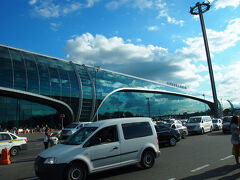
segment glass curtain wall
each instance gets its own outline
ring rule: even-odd
[[[154,117],[158,119],[165,118],[187,119],[191,116],[202,115],[213,115],[208,105],[204,103],[188,98],[183,97],[175,95],[165,94],[144,93],[138,92],[116,92],[107,98],[103,103],[98,112],[99,120],[110,119],[108,118],[131,117]]]
[[[93,85],[91,80],[90,73],[88,73],[87,68],[83,66],[79,65],[75,65],[76,69],[80,76],[82,85],[83,100],[82,104],[82,108],[81,112],[80,121],[90,121],[90,120],[92,113],[93,107],[92,109],[93,103],[93,97],[94,99],[93,90]]]
[[[12,65],[13,67],[12,61],[9,52],[10,51],[6,48],[0,47],[0,86],[9,88],[13,88],[13,70]]]
[[[52,128],[60,128],[61,126],[61,121],[59,121],[58,115],[56,110],[50,107],[35,103],[28,101],[0,96],[0,124],[2,129],[7,129],[7,130],[15,128],[21,128],[19,129],[27,128],[32,129],[37,127],[38,126],[40,127],[47,124]]]

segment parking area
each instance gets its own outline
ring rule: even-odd
[[[220,176],[225,177],[232,175],[234,178],[238,172],[234,165],[234,160],[231,154],[230,134],[224,134],[220,131],[214,131],[214,132],[201,135],[190,135],[185,139],[180,141],[178,145],[174,147],[168,146],[163,146],[160,148],[161,154],[160,158],[156,160],[156,165],[152,168],[148,170],[144,170],[137,166],[133,166],[107,171],[107,173],[100,173],[89,176],[88,180],[110,180],[131,179],[135,177],[139,179],[146,179],[150,177],[154,180],[160,180],[158,179],[168,180],[173,178],[178,179],[184,178],[189,180],[194,177],[196,179],[201,179],[200,174],[206,175],[212,178],[208,179],[215,179],[214,177]],[[20,152],[17,156],[11,158],[12,163],[9,165],[0,165],[0,180],[29,180],[38,179],[35,175],[33,166],[35,158],[40,152],[44,150],[43,139],[43,133],[32,133],[34,134],[19,135],[28,137],[28,149]],[[222,169],[226,167],[228,171],[225,175],[217,173],[217,169]]]

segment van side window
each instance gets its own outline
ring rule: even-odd
[[[87,147],[96,145],[109,143],[113,142],[117,142],[118,141],[118,137],[117,128],[115,124],[114,126],[112,126],[106,127],[98,131],[89,141],[85,143],[84,147]],[[98,140],[100,141],[97,141]]]
[[[123,133],[124,135],[124,139],[131,139],[141,137],[149,136],[153,135],[152,129],[149,123],[150,122],[138,122],[136,123],[130,123],[122,124]]]

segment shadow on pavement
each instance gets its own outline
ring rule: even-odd
[[[120,168],[117,168],[112,170],[101,172],[94,174],[88,176],[87,180],[98,180],[111,177],[118,176],[124,174],[131,173],[131,172],[143,170],[142,168],[136,165],[132,165],[124,167]]]
[[[240,179],[240,168],[239,168],[235,165],[227,165],[214,169],[210,170],[203,173],[196,175],[194,175],[184,178],[178,180],[206,180],[210,179],[225,180],[235,180]],[[235,173],[232,172],[236,170],[238,171]],[[232,173],[229,175],[227,174]],[[223,176],[225,177],[220,177]]]
[[[32,140],[28,140],[28,142],[37,142],[42,141],[43,143],[43,138],[39,138],[39,139]]]
[[[22,159],[16,160],[12,159],[11,162],[12,163],[16,164],[17,163],[28,162],[35,161],[36,158],[34,157],[35,158]]]
[[[207,133],[208,136],[224,136],[231,135],[231,133],[225,133],[225,135],[222,131],[218,131],[218,132],[211,133]]]

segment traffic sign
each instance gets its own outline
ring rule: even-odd
[[[61,119],[65,118],[65,114],[60,114],[60,118],[63,118]]]

